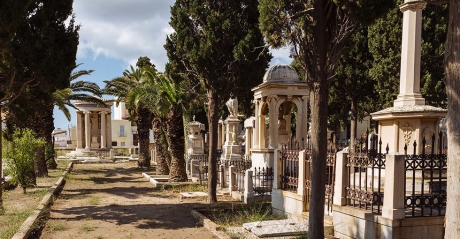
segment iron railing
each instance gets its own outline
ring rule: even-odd
[[[417,156],[416,151],[417,145],[415,140],[413,146],[413,154],[407,154],[407,144],[405,148],[405,186],[406,192],[405,197],[406,217],[442,216],[444,216],[446,208],[447,164],[447,155],[443,151],[447,149],[443,147],[443,136],[440,132],[438,142],[437,153],[435,153],[435,135],[433,134],[431,138],[431,145],[426,142],[425,137],[422,142],[422,153]],[[431,151],[428,153],[424,152],[427,147]]]
[[[348,161],[347,165],[349,178],[348,186],[346,187],[347,193],[348,205],[358,208],[371,211],[376,214],[381,214],[381,210],[383,203],[382,170],[385,169],[386,156],[381,151],[382,145],[381,138],[377,145],[377,137],[375,136],[369,140],[361,138],[356,145],[354,150],[352,149],[348,156]],[[389,149],[387,144],[386,153],[388,153]]]
[[[271,195],[272,188],[273,186],[273,182],[274,176],[272,167],[255,167],[254,169],[254,173],[252,178],[253,182],[253,187],[254,195],[256,196],[260,196]]]

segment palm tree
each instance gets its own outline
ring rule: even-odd
[[[69,88],[62,89],[57,91],[53,92],[52,97],[54,102],[54,106],[61,110],[69,121],[71,120],[71,116],[69,108],[77,109],[73,103],[75,100],[96,103],[102,105],[106,105],[102,98],[102,92],[100,88],[96,83],[85,81],[81,81],[73,82],[78,78],[85,75],[90,75],[94,70],[80,70],[78,71],[74,71],[69,78],[70,85]],[[54,148],[52,144],[48,144],[45,148],[45,155],[47,166],[50,168],[55,168],[58,166],[54,160]],[[76,69],[80,64],[75,67]]]
[[[171,158],[170,166],[169,181],[180,182],[187,181],[187,176],[185,166],[185,142],[183,120],[184,101],[186,102],[187,95],[180,90],[180,87],[171,81],[163,74],[158,72],[154,69],[150,68],[143,69],[143,75],[146,79],[145,84],[129,93],[128,97],[130,102],[149,109],[166,125],[166,138],[168,145],[168,151]]]
[[[133,103],[127,100],[128,93],[140,87],[145,84],[141,69],[135,69],[131,66],[130,71],[126,70],[123,74],[123,77],[115,78],[109,81],[104,81],[106,85],[103,93],[115,96],[117,97],[115,101],[117,105],[121,102],[124,102],[130,114],[130,121],[135,121],[137,125],[137,129],[139,136],[139,167],[150,167],[149,140],[149,131],[151,124],[152,115],[148,108],[140,107],[134,107]]]

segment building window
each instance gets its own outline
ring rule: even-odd
[[[123,146],[121,147],[125,146],[125,142],[123,140],[121,143],[120,141],[120,146]]]
[[[101,129],[101,116],[102,115],[98,114],[98,129]]]
[[[120,125],[120,137],[126,137],[124,127],[124,125]]]
[[[117,141],[112,141],[112,146],[117,146]]]

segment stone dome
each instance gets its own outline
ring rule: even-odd
[[[268,82],[287,82],[285,83],[292,82],[297,82],[299,81],[299,77],[295,69],[288,65],[280,64],[273,66],[269,68],[265,74],[263,79],[263,83]]]

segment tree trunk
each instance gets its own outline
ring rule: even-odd
[[[156,167],[156,174],[159,175],[169,175],[169,168],[167,158],[166,150],[163,144],[162,136],[163,137],[161,122],[159,118],[155,117],[153,120],[152,124],[152,128],[154,140],[155,147],[156,157],[155,159],[157,164]]]
[[[55,128],[54,127],[54,100],[50,99],[50,103],[49,101],[46,110],[46,112],[43,118],[44,124],[44,136],[39,136],[44,138],[46,142],[46,144],[43,149],[43,154],[44,155],[40,154],[40,157],[44,157],[43,160],[45,163],[47,169],[46,170],[46,176],[48,176],[48,168],[56,168],[57,166],[56,162],[54,160],[54,143],[53,136],[52,134]]]
[[[207,93],[208,101],[208,110],[207,114],[209,129],[209,147],[208,170],[208,203],[213,203],[217,202],[217,157],[218,119],[218,96],[216,92],[212,89],[208,89]]]
[[[350,148],[352,151],[354,150],[356,146],[357,136],[357,117],[356,100],[352,99],[354,100],[351,100],[350,125]]]
[[[447,201],[445,221],[446,226],[445,231],[445,238],[457,238],[460,233],[460,204],[457,202],[460,197],[460,183],[458,177],[460,173],[460,102],[459,98],[460,94],[460,45],[458,41],[460,34],[460,0],[451,0],[449,3],[449,14],[448,29],[445,53],[445,69],[446,79],[445,81],[448,100],[447,127],[448,147],[447,188]]]
[[[3,201],[3,181],[2,177],[3,175],[0,175],[0,210],[0,215],[3,215],[4,214]],[[1,173],[3,169],[3,162],[2,158],[3,156],[2,152],[3,150],[3,132],[4,131],[0,130],[0,174],[2,174]],[[3,123],[2,118],[0,115],[0,125],[1,127]],[[0,114],[2,111],[1,105],[0,104]]]
[[[138,114],[137,127],[139,138],[139,160],[138,162],[140,167],[150,167],[150,162],[149,141],[150,143],[149,134],[149,130],[151,122],[150,117],[151,114],[149,110],[145,108],[139,108],[138,110]]]
[[[326,172],[327,144],[327,118],[328,96],[328,89],[326,68],[327,46],[327,21],[326,17],[327,13],[327,9],[325,5],[325,1],[317,0],[313,2],[314,12],[313,20],[316,19],[316,23],[313,29],[313,35],[314,57],[312,62],[313,70],[312,88],[310,92],[311,96],[311,123],[312,127],[311,132],[312,167],[311,180],[312,180],[309,217],[308,224],[309,231],[308,236],[309,239],[324,239],[324,212],[325,194]]]
[[[183,122],[182,111],[180,107],[170,107],[170,111],[168,119],[166,120],[168,144],[169,146],[168,150],[171,156],[171,160],[169,178],[169,182],[186,182],[187,180],[186,167],[184,155],[185,142],[183,126]]]

